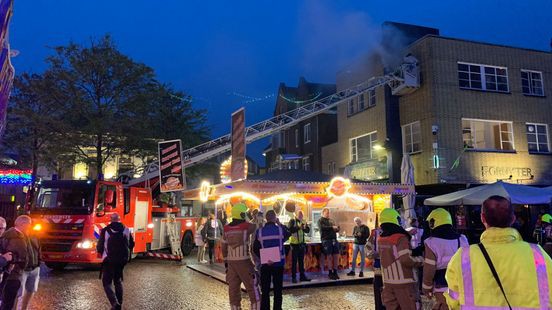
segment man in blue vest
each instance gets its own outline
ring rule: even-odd
[[[269,260],[261,265],[261,310],[270,310],[270,287],[272,282],[274,293],[274,310],[282,310],[282,297],[283,275],[285,260],[284,242],[288,240],[290,234],[286,226],[280,224],[275,212],[270,209],[266,214],[266,219],[267,223],[261,228],[257,230],[255,241],[253,247],[254,252],[261,258],[262,263],[264,258],[261,255],[261,249],[278,248],[280,255],[278,262]]]

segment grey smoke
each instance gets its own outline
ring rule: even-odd
[[[367,12],[360,11],[338,12],[331,8],[330,2],[322,1],[308,0],[300,10],[298,27],[298,39],[302,49],[302,59],[301,64],[304,74],[312,80],[320,79],[326,81],[335,79],[335,73],[355,63],[363,63],[375,53],[379,55],[385,67],[393,68],[400,64],[407,41],[400,31],[393,27],[386,27],[383,31],[381,25],[374,23]],[[386,44],[382,44],[383,36],[387,37]]]

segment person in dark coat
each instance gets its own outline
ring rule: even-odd
[[[129,260],[134,246],[134,241],[129,229],[121,223],[119,214],[113,213],[111,216],[111,224],[102,229],[96,248],[99,255],[101,255],[103,260],[102,267],[102,283],[107,297],[113,309],[122,309],[123,297],[123,271],[124,267]],[[113,292],[113,284],[115,288]]]
[[[14,260],[13,266],[10,271],[6,275],[5,286],[2,293],[2,303],[0,307],[1,310],[13,310],[21,284],[22,278],[29,261],[29,255],[28,251],[29,241],[28,234],[31,228],[32,221],[30,217],[25,215],[20,215],[15,221],[15,226],[7,230],[2,236],[0,247],[3,251],[12,253]]]

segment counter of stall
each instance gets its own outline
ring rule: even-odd
[[[318,238],[306,238],[306,249],[304,259],[304,263],[305,271],[310,273],[315,272],[323,272],[327,271],[326,265],[325,256],[322,250],[321,240]],[[340,245],[340,252],[338,260],[338,269],[343,270],[350,269],[352,263],[353,243],[355,238],[349,237],[338,237],[338,241]],[[286,256],[284,270],[285,273],[291,273],[292,255],[292,248],[288,241],[284,244]],[[223,262],[222,254],[219,243],[217,243],[215,251],[216,261],[219,262]],[[366,257],[365,265],[367,268],[371,267],[373,262]],[[360,255],[358,255],[356,263],[358,267],[360,264]]]
[[[323,272],[327,271],[326,265],[325,256],[322,250],[321,240],[318,238],[310,238],[306,240],[306,248],[304,260],[305,272]],[[353,243],[355,238],[347,237],[339,237],[338,241],[340,245],[340,252],[338,260],[338,269],[343,270],[350,269],[352,263]],[[285,243],[286,249],[286,260],[284,269],[285,273],[289,273],[291,271],[292,257],[292,249],[288,242]],[[365,267],[372,267],[372,261],[366,258]],[[358,255],[356,263],[358,267],[360,263],[360,255]]]

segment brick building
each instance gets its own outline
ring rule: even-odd
[[[310,118],[272,136],[270,145],[264,152],[268,171],[291,169],[322,172],[321,147],[337,141],[337,118],[335,109]],[[331,95],[335,93],[335,85],[330,84],[311,83],[301,76],[297,87],[290,87],[280,83],[274,113],[274,117]]]
[[[400,181],[400,164],[403,153],[409,153],[415,167],[415,177],[417,185],[489,183],[501,179],[516,183],[545,185],[552,184],[552,154],[550,150],[549,126],[552,122],[552,101],[549,96],[552,92],[552,53],[548,52],[470,41],[439,36],[435,29],[425,28],[431,33],[410,41],[401,51],[400,56],[410,54],[418,59],[422,86],[413,93],[398,97],[391,95],[388,87],[379,88],[370,94],[361,95],[338,107],[338,142],[323,148],[323,171],[373,181]],[[382,75],[392,69],[386,66],[385,53],[367,55],[363,62],[337,74],[337,91],[374,76]],[[423,34],[423,29],[412,25],[417,35]],[[399,24],[404,29],[411,26]]]

